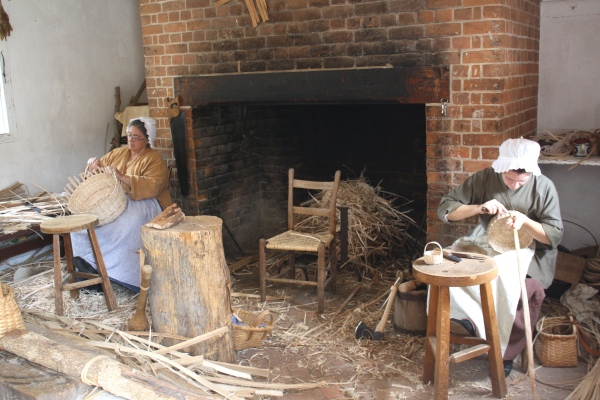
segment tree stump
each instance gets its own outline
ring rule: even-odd
[[[229,327],[229,333],[200,343],[183,350],[193,355],[203,355],[208,359],[232,363],[235,359],[232,329],[232,317],[230,303],[230,289],[229,272],[225,258],[222,242],[222,219],[212,216],[186,216],[183,222],[168,229],[158,230],[144,226],[142,230],[142,241],[147,256],[146,263],[152,266],[153,270],[148,298],[152,320],[152,329],[157,332],[170,333],[192,338],[225,326]],[[165,340],[168,347],[179,342]]]

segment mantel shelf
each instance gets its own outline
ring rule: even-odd
[[[572,165],[576,164],[582,160],[582,158],[571,156],[567,156],[559,158],[542,158],[538,159],[538,164],[555,164]],[[591,156],[581,163],[582,166],[600,166],[600,156]]]

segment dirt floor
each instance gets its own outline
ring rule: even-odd
[[[421,384],[424,338],[419,335],[401,334],[394,329],[394,318],[390,318],[385,327],[383,340],[354,339],[354,328],[361,321],[374,328],[381,318],[388,291],[394,279],[393,272],[379,275],[378,282],[365,277],[360,283],[354,271],[342,271],[339,277],[336,294],[326,292],[325,312],[319,317],[316,313],[316,290],[303,286],[280,285],[268,287],[268,295],[276,298],[263,303],[258,302],[258,270],[254,264],[232,273],[232,307],[254,312],[268,310],[274,317],[274,330],[264,339],[264,347],[237,351],[237,363],[270,370],[269,383],[312,384],[313,388],[301,390],[286,390],[283,399],[358,399],[362,400],[389,399],[429,399],[433,397],[433,386]],[[492,396],[487,359],[483,356],[451,367],[449,396],[453,399],[478,399]],[[586,374],[588,364],[582,359],[577,368],[546,368],[536,364],[536,399],[565,399]],[[518,358],[512,373],[507,380],[508,390],[507,399],[531,398],[529,378],[521,373]],[[31,302],[33,297],[52,297],[52,285],[50,280],[44,293],[37,289],[36,296],[22,296],[28,298],[20,307],[43,307],[54,302]],[[111,317],[116,328],[122,329],[122,319],[103,314],[94,309],[94,318],[110,324]],[[556,300],[548,299],[542,311],[550,314],[564,311]],[[126,304],[125,297],[136,299],[129,292],[117,290],[120,304]],[[123,306],[124,320],[133,314],[134,307],[131,302]],[[50,262],[35,265],[48,272],[52,268]],[[5,270],[0,276],[6,282],[12,275]],[[83,292],[82,297],[99,295]],[[268,399],[277,397],[259,396],[254,398]],[[117,397],[104,395],[105,399]],[[49,280],[52,273],[46,273]],[[350,296],[348,303],[341,307]],[[98,307],[103,308],[102,300]]]
[[[374,282],[368,279],[358,282],[355,274],[346,272],[341,274],[336,295],[326,294],[325,312],[319,320],[316,314],[316,291],[299,286],[269,286],[268,295],[289,297],[285,302],[268,301],[265,306],[277,316],[273,336],[265,341],[264,349],[251,349],[238,352],[239,360],[247,360],[257,367],[271,368],[273,380],[292,382],[326,382],[328,386],[286,394],[285,399],[355,399],[368,400],[391,399],[429,399],[433,397],[433,386],[421,384],[424,337],[398,333],[392,317],[386,324],[383,341],[356,340],[353,333],[356,325],[361,319],[371,327],[375,327],[381,317],[386,296],[371,307],[361,308],[372,300],[386,293],[392,282]],[[478,399],[492,396],[487,357],[484,356],[451,366],[449,396],[453,399]],[[586,374],[587,366],[583,361],[575,368],[543,368],[536,360],[536,399],[565,399]],[[522,373],[518,358],[507,381],[508,391],[507,399],[530,398],[530,378]],[[255,270],[249,270],[246,275],[234,275],[233,291],[258,294],[258,277]],[[341,305],[358,285],[359,290],[349,303],[333,318],[334,324],[328,324]],[[549,298],[545,312],[553,312],[561,305]],[[244,301],[248,308],[260,308],[256,303]],[[311,330],[320,325],[321,329]]]

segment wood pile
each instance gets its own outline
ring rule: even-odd
[[[376,272],[376,265],[384,265],[405,250],[406,245],[413,240],[407,230],[409,224],[415,222],[408,216],[408,212],[401,212],[395,202],[403,198],[397,195],[382,191],[380,187],[372,187],[365,177],[361,176],[357,179],[342,181],[339,188],[337,200],[338,206],[345,206],[349,207],[348,218],[348,262],[340,267],[348,264],[363,267],[372,273]],[[298,229],[308,233],[312,233],[327,230],[326,220],[313,216],[304,218],[298,222]],[[314,207],[320,207],[327,208],[330,201],[330,191],[322,191],[314,195],[307,203]],[[406,203],[401,206],[408,204],[409,200],[403,199]]]
[[[68,205],[68,197],[60,195],[53,195],[45,191],[33,196],[29,196],[27,189],[23,184],[16,182],[16,183],[4,189],[0,190],[0,234],[6,234],[28,229],[32,226],[38,225],[46,219],[62,215],[68,214],[67,203]]]

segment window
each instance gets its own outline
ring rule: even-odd
[[[14,117],[12,112],[14,107],[9,108],[12,104],[12,98],[9,85],[10,81],[6,66],[4,52],[0,50],[0,143],[17,141],[13,131],[11,134],[11,131],[9,122],[13,122],[13,128],[14,126],[14,121],[9,121],[10,118]]]

